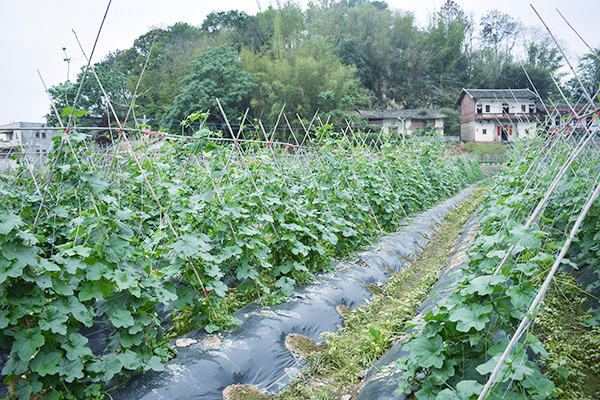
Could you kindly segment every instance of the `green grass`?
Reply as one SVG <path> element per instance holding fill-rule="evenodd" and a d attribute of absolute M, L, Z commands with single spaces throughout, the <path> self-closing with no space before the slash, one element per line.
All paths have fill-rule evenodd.
<path fill-rule="evenodd" d="M 498 144 L 476 143 L 465 143 L 471 153 L 475 155 L 501 154 L 503 154 L 507 151 L 508 147 L 503 144 Z"/>

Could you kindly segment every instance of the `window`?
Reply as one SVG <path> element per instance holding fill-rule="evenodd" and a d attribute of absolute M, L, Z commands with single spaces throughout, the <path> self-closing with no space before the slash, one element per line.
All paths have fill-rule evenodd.
<path fill-rule="evenodd" d="M 479 104 L 477 106 L 477 114 L 482 114 L 482 106 L 483 105 Z"/>
<path fill-rule="evenodd" d="M 490 105 L 486 105 L 485 108 L 485 112 L 488 113 L 490 112 Z"/>
<path fill-rule="evenodd" d="M 508 114 L 509 112 L 509 105 L 507 103 L 503 103 L 502 106 L 502 110 L 504 114 Z"/>
<path fill-rule="evenodd" d="M 40 137 L 40 132 L 35 132 L 35 137 L 38 138 Z"/>
<path fill-rule="evenodd" d="M 521 105 L 521 110 L 524 114 L 525 113 L 527 108 L 526 105 Z"/>
<path fill-rule="evenodd" d="M 46 132 L 42 132 L 42 139 L 46 139 Z"/>
<path fill-rule="evenodd" d="M 388 133 L 391 134 L 398 134 L 398 127 L 396 126 L 389 126 L 388 129 Z"/>
<path fill-rule="evenodd" d="M 487 134 L 487 129 L 483 129 L 482 132 L 484 135 Z"/>
<path fill-rule="evenodd" d="M 529 112 L 530 114 L 534 114 L 535 112 L 535 106 L 534 104 L 530 104 L 529 107 Z"/>

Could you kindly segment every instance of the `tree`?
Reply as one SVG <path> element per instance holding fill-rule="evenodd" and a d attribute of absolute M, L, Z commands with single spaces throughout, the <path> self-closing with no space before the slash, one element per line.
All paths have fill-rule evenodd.
<path fill-rule="evenodd" d="M 251 74 L 241 69 L 241 64 L 237 52 L 230 46 L 225 45 L 209 48 L 198 57 L 192 64 L 192 72 L 181 81 L 181 88 L 173 103 L 165 112 L 165 125 L 174 131 L 179 125 L 179 121 L 183 120 L 189 115 L 197 111 L 210 112 L 210 120 L 222 122 L 221 113 L 217 107 L 216 98 L 219 98 L 228 118 L 237 118 L 249 106 L 251 90 L 256 86 Z"/>
<path fill-rule="evenodd" d="M 481 18 L 481 36 L 484 43 L 491 45 L 494 51 L 495 58 L 498 59 L 499 51 L 502 44 L 504 44 L 504 52 L 509 54 L 512 50 L 522 30 L 522 26 L 520 22 L 509 15 L 503 13 L 495 9 L 490 11 Z"/>
<path fill-rule="evenodd" d="M 287 112 L 309 119 L 318 109 L 322 115 L 339 116 L 356 104 L 364 103 L 366 95 L 355 76 L 355 68 L 343 65 L 324 44 L 318 45 L 307 44 L 283 58 L 278 58 L 268 53 L 256 54 L 246 50 L 241 53 L 244 69 L 252 73 L 255 77 L 257 84 L 252 101 L 252 110 L 261 118 L 274 122 L 284 104 Z"/>
<path fill-rule="evenodd" d="M 128 71 L 123 61 L 124 52 L 118 51 L 108 55 L 101 61 L 93 65 L 94 69 L 102 85 L 103 91 L 91 70 L 87 74 L 84 81 L 85 67 L 82 67 L 75 83 L 68 81 L 50 88 L 49 90 L 59 114 L 64 108 L 72 107 L 77 91 L 81 85 L 81 91 L 76 105 L 76 109 L 86 113 L 88 117 L 100 122 L 100 126 L 107 126 L 110 121 L 115 121 L 108 103 L 111 103 L 119 119 L 123 120 L 131 102 L 131 92 L 127 89 Z M 59 123 L 52 108 L 47 116 L 48 123 L 54 125 Z M 105 91 L 107 97 L 103 96 Z"/>
<path fill-rule="evenodd" d="M 548 36 L 535 32 L 528 36 L 534 38 L 530 42 L 526 44 L 524 62 L 514 63 L 510 62 L 503 65 L 499 78 L 498 87 L 511 88 L 528 88 L 532 90 L 537 91 L 542 99 L 553 98 L 558 97 L 558 91 L 551 77 L 555 75 L 556 81 L 560 80 L 560 75 L 559 71 L 562 65 L 563 59 L 558 50 Z"/>
<path fill-rule="evenodd" d="M 455 2 L 448 0 L 433 17 L 430 22 L 424 44 L 428 51 L 429 62 L 424 72 L 429 85 L 439 93 L 433 97 L 433 103 L 438 106 L 443 106 L 451 103 L 459 94 L 468 81 L 469 61 L 464 51 L 466 33 L 470 26 L 469 22 L 462 9 Z"/>
<path fill-rule="evenodd" d="M 128 87 L 131 92 L 135 91 L 139 80 L 140 84 L 136 94 L 137 115 L 146 115 L 149 119 L 159 120 L 168 106 L 172 104 L 180 89 L 182 80 L 191 72 L 191 64 L 209 45 L 218 43 L 218 38 L 209 38 L 197 28 L 185 23 L 178 23 L 164 30 L 160 29 L 153 30 L 135 40 L 130 56 L 132 62 L 136 67 L 129 76 Z M 140 79 L 141 72 L 148 58 L 148 65 Z"/>
<path fill-rule="evenodd" d="M 600 47 L 598 47 L 591 52 L 585 54 L 581 59 L 578 66 L 577 71 L 580 80 L 583 85 L 583 89 L 576 78 L 572 78 L 567 84 L 572 100 L 576 102 L 581 101 L 585 102 L 589 101 L 588 96 L 594 99 L 595 103 L 598 104 L 600 95 Z"/>

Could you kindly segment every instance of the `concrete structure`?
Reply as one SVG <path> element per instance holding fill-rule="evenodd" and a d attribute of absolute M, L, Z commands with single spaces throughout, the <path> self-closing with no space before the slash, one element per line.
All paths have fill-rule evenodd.
<path fill-rule="evenodd" d="M 584 134 L 590 129 L 597 130 L 600 126 L 600 119 L 594 111 L 584 106 L 577 104 L 572 105 L 564 103 L 556 103 L 540 111 L 544 113 L 545 128 L 547 133 L 552 134 L 559 133 L 580 135 Z"/>
<path fill-rule="evenodd" d="M 423 133 L 429 130 L 433 131 L 437 134 L 444 135 L 444 119 L 447 115 L 435 110 L 427 110 L 406 109 L 402 110 L 357 110 L 358 116 L 366 118 L 370 124 L 380 126 L 385 133 L 397 133 L 401 135 L 411 135 L 417 133 Z"/>
<path fill-rule="evenodd" d="M 457 103 L 461 108 L 461 141 L 466 142 L 507 142 L 527 137 L 536 130 L 538 113 L 536 103 L 538 99 L 535 93 L 527 89 L 463 89 Z"/>
<path fill-rule="evenodd" d="M 26 156 L 28 162 L 37 164 L 44 162 L 47 158 L 47 153 L 50 149 L 52 145 L 52 138 L 57 134 L 55 130 L 45 129 L 44 123 L 17 122 L 8 124 L 0 125 L 0 169 L 8 167 L 15 167 L 17 163 L 14 158 L 21 159 Z"/>

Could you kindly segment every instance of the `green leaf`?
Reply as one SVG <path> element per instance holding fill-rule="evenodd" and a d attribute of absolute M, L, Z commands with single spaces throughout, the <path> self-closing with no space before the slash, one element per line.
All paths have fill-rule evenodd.
<path fill-rule="evenodd" d="M 88 269 L 88 265 L 83 262 L 80 258 L 70 257 L 66 259 L 67 260 L 61 258 L 62 262 L 63 260 L 65 270 L 70 274 L 74 275 L 77 274 L 77 273 L 79 269 L 86 270 Z"/>
<path fill-rule="evenodd" d="M 4 365 L 1 372 L 3 376 L 8 376 L 12 374 L 17 375 L 21 375 L 27 371 L 28 367 L 29 360 L 25 361 L 22 360 L 14 354 L 15 352 L 13 345 L 13 351 L 7 361 Z"/>
<path fill-rule="evenodd" d="M 130 311 L 126 310 L 116 310 L 109 318 L 115 327 L 119 328 L 122 327 L 128 327 L 133 326 L 135 322 L 133 317 Z"/>
<path fill-rule="evenodd" d="M 84 184 L 84 186 L 88 188 L 93 194 L 97 194 L 103 191 L 109 187 L 109 183 L 103 178 L 103 175 L 95 172 L 87 172 L 80 175 L 80 179 Z"/>
<path fill-rule="evenodd" d="M 519 310 L 528 305 L 532 301 L 536 294 L 534 290 L 533 283 L 531 280 L 521 282 L 519 285 L 509 287 L 506 293 L 510 296 L 510 300 L 513 306 Z"/>
<path fill-rule="evenodd" d="M 76 245 L 64 251 L 64 255 L 65 254 L 69 256 L 75 256 L 77 255 L 83 258 L 88 258 L 91 253 L 93 249 L 89 247 L 86 247 L 82 245 Z"/>
<path fill-rule="evenodd" d="M 105 255 L 105 259 L 109 262 L 117 264 L 125 260 L 129 260 L 133 254 L 133 249 L 130 241 L 114 233 L 110 235 L 109 239 L 104 242 L 103 251 Z"/>
<path fill-rule="evenodd" d="M 555 388 L 554 383 L 538 370 L 534 370 L 533 373 L 525 377 L 522 383 L 523 387 L 530 389 L 531 392 L 535 392 L 537 394 L 535 396 L 531 396 L 531 398 L 538 400 L 546 399 L 550 397 Z"/>
<path fill-rule="evenodd" d="M 486 375 L 492 373 L 499 361 L 501 357 L 502 353 L 500 353 L 490 359 L 486 362 L 476 367 L 476 370 L 482 375 Z M 509 355 L 504 362 L 504 364 L 501 368 L 501 371 L 505 371 L 507 367 L 507 363 L 512 362 Z M 502 374 L 498 375 L 501 376 Z"/>
<path fill-rule="evenodd" d="M 523 226 L 519 226 L 510 230 L 509 233 L 510 235 L 508 239 L 509 243 L 516 245 L 520 245 L 526 248 L 533 249 L 537 249 L 541 247 L 542 243 L 540 239 L 535 236 L 532 229 L 527 229 Z"/>
<path fill-rule="evenodd" d="M 461 306 L 450 311 L 449 316 L 450 321 L 457 322 L 457 326 L 456 329 L 461 332 L 468 332 L 471 328 L 475 328 L 478 332 L 485 328 L 486 323 L 490 321 L 488 314 L 493 310 L 493 306 L 490 304 L 483 306 L 478 304 L 474 304 L 470 306 Z"/>
<path fill-rule="evenodd" d="M 120 334 L 120 342 L 123 347 L 128 348 L 134 345 L 138 347 L 141 343 L 144 337 L 144 333 L 140 331 L 134 334 L 131 334 L 124 332 Z"/>
<path fill-rule="evenodd" d="M 209 281 L 206 285 L 206 288 L 215 292 L 216 295 L 220 297 L 224 297 L 227 291 L 228 287 L 222 282 L 218 280 L 211 280 L 213 281 Z"/>
<path fill-rule="evenodd" d="M 449 389 L 445 389 L 438 393 L 435 399 L 438 400 L 468 400 L 476 398 L 475 396 L 480 394 L 483 389 L 483 385 L 476 381 L 472 380 L 460 381 L 456 386 L 456 390 Z"/>
<path fill-rule="evenodd" d="M 192 257 L 194 258 L 201 254 L 204 259 L 205 255 L 201 253 L 211 250 L 211 248 L 208 244 L 197 235 L 189 234 L 184 234 L 177 239 L 171 246 L 176 253 L 180 254 L 184 257 Z"/>
<path fill-rule="evenodd" d="M 81 263 L 86 270 L 86 279 L 90 281 L 94 281 L 99 280 L 108 272 L 108 268 L 105 264 L 100 262 L 97 262 L 93 264 L 86 267 L 86 264 Z M 73 261 L 80 261 L 74 258 Z"/>
<path fill-rule="evenodd" d="M 498 290 L 494 287 L 506 282 L 506 277 L 502 275 L 486 275 L 484 276 L 480 276 L 468 282 L 467 286 L 460 291 L 466 294 L 472 294 L 477 293 L 482 296 L 493 293 Z"/>
<path fill-rule="evenodd" d="M 103 367 L 104 374 L 103 379 L 108 380 L 112 379 L 115 375 L 121 372 L 123 366 L 120 359 L 116 353 L 111 353 L 104 357 L 104 369 Z"/>
<path fill-rule="evenodd" d="M 8 312 L 4 309 L 0 309 L 0 330 L 5 329 L 8 325 L 10 321 L 7 317 Z"/>
<path fill-rule="evenodd" d="M 14 214 L 10 213 L 0 213 L 0 235 L 6 235 L 14 229 L 19 227 L 23 225 L 22 219 L 18 216 Z"/>
<path fill-rule="evenodd" d="M 243 265 L 237 268 L 237 278 L 241 280 L 246 279 L 256 280 L 257 279 L 259 275 L 257 271 L 255 269 L 248 265 Z"/>
<path fill-rule="evenodd" d="M 4 282 L 8 278 L 15 278 L 21 276 L 23 272 L 23 270 L 26 265 L 25 263 L 17 261 L 15 262 L 10 261 L 4 258 L 0 258 L 0 284 Z"/>
<path fill-rule="evenodd" d="M 42 312 L 40 320 L 38 321 L 39 327 L 43 330 L 49 330 L 54 333 L 62 335 L 66 335 L 67 331 L 67 326 L 65 323 L 68 319 L 67 315 L 62 313 L 55 307 L 52 306 Z"/>
<path fill-rule="evenodd" d="M 79 290 L 78 297 L 80 301 L 87 301 L 93 299 L 100 300 L 104 298 L 106 289 L 106 285 L 102 285 L 96 281 L 95 282 L 89 281 L 85 281 L 80 284 Z"/>
<path fill-rule="evenodd" d="M 293 293 L 295 282 L 295 280 L 291 278 L 285 276 L 281 276 L 275 283 L 275 286 L 278 287 L 285 296 L 289 296 Z"/>
<path fill-rule="evenodd" d="M 60 363 L 58 368 L 58 372 L 63 380 L 70 383 L 77 379 L 81 379 L 84 378 L 83 367 L 83 360 L 80 358 L 68 359 L 62 359 Z"/>
<path fill-rule="evenodd" d="M 140 358 L 137 354 L 130 350 L 126 350 L 125 352 L 118 355 L 119 358 L 124 368 L 130 370 L 137 370 L 141 366 L 141 362 Z"/>
<path fill-rule="evenodd" d="M 65 296 L 70 296 L 74 294 L 73 288 L 66 282 L 61 279 L 62 278 L 57 277 L 53 277 L 52 280 L 52 287 L 56 293 Z"/>
<path fill-rule="evenodd" d="M 113 279 L 117 285 L 120 290 L 126 290 L 126 289 L 138 287 L 138 282 L 135 277 L 130 273 L 120 270 L 116 270 L 113 275 Z"/>
<path fill-rule="evenodd" d="M 419 361 L 419 365 L 424 368 L 434 367 L 438 369 L 442 367 L 445 359 L 445 357 L 442 353 L 444 350 L 444 344 L 441 336 L 437 335 L 432 338 L 418 337 L 410 341 L 407 345 L 412 355 L 417 357 Z"/>
<path fill-rule="evenodd" d="M 71 361 L 82 358 L 86 356 L 93 356 L 91 349 L 87 346 L 88 340 L 86 337 L 78 333 L 72 333 L 68 336 L 68 340 L 61 343 L 61 347 L 66 351 L 66 357 Z"/>
<path fill-rule="evenodd" d="M 40 348 L 45 342 L 45 337 L 41 334 L 41 330 L 38 326 L 34 328 L 23 329 L 16 332 L 14 336 L 15 340 L 13 344 L 12 349 L 22 361 L 29 362 L 32 356 L 36 354 Z"/>
<path fill-rule="evenodd" d="M 164 366 L 162 363 L 160 358 L 156 356 L 152 356 L 147 362 L 144 369 L 148 369 L 159 372 L 164 371 Z"/>
<path fill-rule="evenodd" d="M 29 399 L 32 394 L 40 392 L 42 390 L 43 384 L 39 382 L 38 377 L 34 374 L 29 374 L 28 376 L 24 376 L 18 381 L 14 387 L 13 391 L 17 398 L 25 400 Z"/>
<path fill-rule="evenodd" d="M 40 258 L 38 261 L 38 265 L 44 270 L 49 272 L 53 272 L 60 271 L 60 267 L 56 264 L 44 258 Z"/>
<path fill-rule="evenodd" d="M 11 242 L 2 244 L 0 253 L 3 257 L 9 260 L 16 260 L 27 265 L 34 267 L 38 266 L 37 257 L 38 247 L 26 246 Z"/>
<path fill-rule="evenodd" d="M 519 263 L 513 268 L 517 271 L 521 272 L 525 275 L 528 276 L 532 276 L 536 274 L 538 270 L 538 268 L 535 264 L 529 263 Z"/>
<path fill-rule="evenodd" d="M 53 375 L 58 373 L 59 364 L 63 358 L 63 354 L 57 351 L 51 351 L 47 353 L 40 351 L 30 362 L 29 366 L 32 371 L 37 372 L 40 376 Z"/>

